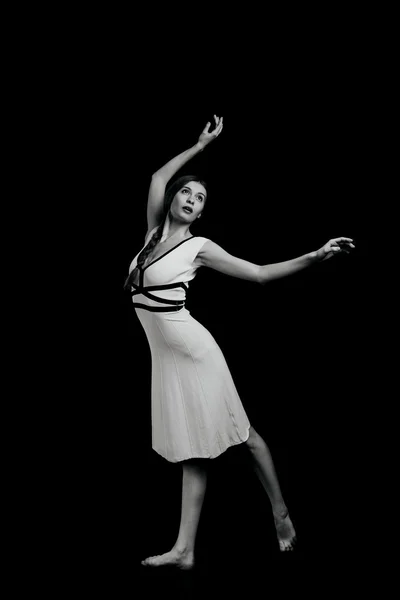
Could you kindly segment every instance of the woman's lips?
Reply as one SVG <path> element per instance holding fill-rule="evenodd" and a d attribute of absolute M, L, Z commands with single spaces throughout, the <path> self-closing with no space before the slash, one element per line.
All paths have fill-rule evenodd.
<path fill-rule="evenodd" d="M 194 210 L 189 207 L 185 206 L 182 210 L 183 210 L 189 214 L 191 214 L 193 211 Z"/>

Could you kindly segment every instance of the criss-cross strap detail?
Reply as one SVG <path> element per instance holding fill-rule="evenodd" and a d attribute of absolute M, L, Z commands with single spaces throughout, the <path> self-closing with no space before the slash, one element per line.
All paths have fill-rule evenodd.
<path fill-rule="evenodd" d="M 184 282 L 179 282 L 171 284 L 167 284 L 152 286 L 143 286 L 143 278 L 141 278 L 141 285 L 131 284 L 134 289 L 132 292 L 132 296 L 139 294 L 141 294 L 150 299 L 157 302 L 172 305 L 165 307 L 154 307 L 135 302 L 135 308 L 143 308 L 155 312 L 161 312 L 174 310 L 178 310 L 184 307 L 185 300 L 172 300 L 158 297 L 148 291 L 149 290 L 156 291 L 170 289 L 183 288 L 186 294 L 188 287 Z"/>
<path fill-rule="evenodd" d="M 141 293 L 148 298 L 152 300 L 157 302 L 164 303 L 172 305 L 180 305 L 184 306 L 182 300 L 173 300 L 160 298 L 152 294 L 151 294 L 145 290 L 142 290 Z"/>
<path fill-rule="evenodd" d="M 183 282 L 179 282 L 168 284 L 144 286 L 144 279 L 146 270 L 154 265 L 166 257 L 175 250 L 194 238 L 194 235 L 189 238 L 187 238 L 176 245 L 157 258 L 152 260 L 146 265 L 137 265 L 139 273 L 139 284 L 131 283 L 131 290 L 132 296 L 138 295 L 140 294 L 149 299 L 155 302 L 170 305 L 161 307 L 151 306 L 138 302 L 134 302 L 135 308 L 142 308 L 154 312 L 163 312 L 180 310 L 185 307 L 186 293 L 189 287 Z M 185 291 L 184 297 L 180 300 L 173 300 L 156 296 L 150 292 L 156 291 L 178 289 L 181 288 Z"/>

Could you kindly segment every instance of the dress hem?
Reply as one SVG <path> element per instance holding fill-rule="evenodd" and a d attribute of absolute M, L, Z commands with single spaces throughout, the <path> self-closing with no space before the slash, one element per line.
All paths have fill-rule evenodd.
<path fill-rule="evenodd" d="M 216 458 L 225 452 L 230 448 L 239 444 L 244 443 L 248 440 L 250 434 L 250 430 L 251 424 L 247 428 L 247 434 L 245 439 L 229 444 L 225 449 L 211 456 L 209 455 L 206 456 L 202 455 L 188 455 L 187 457 L 175 459 L 173 460 L 165 456 L 160 452 L 153 447 L 152 449 L 163 458 L 169 462 L 174 463 L 182 462 L 182 461 L 194 459 L 208 459 L 212 460 Z"/>

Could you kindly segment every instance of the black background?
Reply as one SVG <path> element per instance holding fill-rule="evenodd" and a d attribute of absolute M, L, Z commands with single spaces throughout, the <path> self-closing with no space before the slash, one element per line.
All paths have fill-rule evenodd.
<path fill-rule="evenodd" d="M 282 577 L 309 586 L 319 572 L 322 581 L 334 583 L 355 570 L 356 558 L 366 560 L 378 549 L 372 507 L 374 456 L 366 451 L 378 434 L 379 424 L 369 402 L 376 389 L 375 364 L 376 286 L 372 284 L 373 222 L 371 207 L 379 196 L 383 167 L 379 149 L 381 72 L 372 47 L 335 44 L 319 52 L 305 42 L 300 52 L 250 53 L 228 63 L 226 55 L 211 63 L 170 68 L 167 58 L 145 65 L 137 48 L 134 62 L 124 52 L 124 43 L 115 36 L 112 52 L 107 44 L 81 53 L 68 73 L 66 57 L 54 94 L 54 126 L 49 138 L 64 141 L 61 154 L 49 160 L 60 201 L 53 215 L 52 234 L 63 249 L 53 259 L 63 287 L 49 310 L 62 350 L 53 352 L 50 384 L 58 397 L 51 410 L 51 447 L 62 448 L 55 458 L 46 440 L 43 451 L 46 465 L 54 466 L 61 485 L 54 504 L 61 502 L 69 567 L 98 585 L 126 591 L 137 585 L 142 558 L 168 550 L 175 541 L 180 520 L 181 467 L 166 462 L 151 449 L 150 390 L 150 354 L 145 335 L 122 286 L 131 260 L 143 244 L 146 227 L 146 199 L 151 173 L 172 157 L 195 143 L 206 122 L 215 114 L 225 117 L 222 136 L 180 171 L 197 174 L 209 183 L 209 195 L 204 216 L 191 233 L 210 238 L 232 254 L 259 264 L 283 261 L 317 249 L 334 236 L 352 236 L 357 247 L 350 256 L 342 255 L 264 288 L 202 268 L 191 286 L 186 307 L 211 332 L 223 350 L 249 419 L 270 447 L 299 538 L 296 553 L 282 556 L 278 551 L 268 499 L 248 465 L 245 447 L 232 448 L 210 464 L 209 484 L 198 534 L 198 556 L 203 569 L 195 589 L 210 592 L 209 578 L 213 575 L 216 594 L 239 591 L 268 575 L 271 585 Z M 142 573 L 148 595 L 160 584 L 159 575 Z"/>
<path fill-rule="evenodd" d="M 362 512 L 367 494 L 362 449 L 372 416 L 365 396 L 373 388 L 371 321 L 373 298 L 370 282 L 370 232 L 367 221 L 368 203 L 375 183 L 371 177 L 371 156 L 363 125 L 361 93 L 347 87 L 346 109 L 326 90 L 316 99 L 303 81 L 304 95 L 293 110 L 290 99 L 258 95 L 257 103 L 238 105 L 217 98 L 209 108 L 192 110 L 166 107 L 135 111 L 130 131 L 117 131 L 128 139 L 114 150 L 104 182 L 110 187 L 99 234 L 103 254 L 93 247 L 93 260 L 101 263 L 101 278 L 92 301 L 102 342 L 102 354 L 93 365 L 93 385 L 87 397 L 94 410 L 91 416 L 99 429 L 90 452 L 90 464 L 103 460 L 104 473 L 99 472 L 106 508 L 109 502 L 116 517 L 107 520 L 111 536 L 116 536 L 119 552 L 137 564 L 146 555 L 162 553 L 174 543 L 179 523 L 181 483 L 179 466 L 166 463 L 151 450 L 150 405 L 150 355 L 145 336 L 122 286 L 128 265 L 144 241 L 147 188 L 152 171 L 193 143 L 214 112 L 224 116 L 224 131 L 217 141 L 181 171 L 197 173 L 209 182 L 210 192 L 204 218 L 194 232 L 214 240 L 232 254 L 260 264 L 288 259 L 321 247 L 329 238 L 343 235 L 353 237 L 357 247 L 351 256 L 343 256 L 264 288 L 202 269 L 191 287 L 187 305 L 193 316 L 212 332 L 224 352 L 251 423 L 266 440 L 272 452 L 287 501 L 300 536 L 295 561 L 320 559 L 322 543 L 325 562 L 354 553 L 349 543 L 349 511 Z M 279 561 L 268 500 L 247 464 L 244 449 L 234 448 L 213 462 L 198 539 L 198 553 L 215 568 L 239 569 L 237 573 L 262 571 L 264 561 Z M 109 302 L 99 315 L 96 295 Z M 183 87 L 189 98 L 197 90 L 190 85 Z M 357 532 L 358 544 L 365 533 Z"/>

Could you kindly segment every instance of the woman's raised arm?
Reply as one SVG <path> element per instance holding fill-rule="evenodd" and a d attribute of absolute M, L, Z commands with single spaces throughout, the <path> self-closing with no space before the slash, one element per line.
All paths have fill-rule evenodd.
<path fill-rule="evenodd" d="M 207 241 L 202 248 L 196 258 L 196 262 L 201 266 L 209 267 L 228 275 L 242 279 L 253 281 L 261 284 L 265 284 L 270 281 L 293 274 L 318 262 L 328 259 L 341 252 L 349 253 L 350 249 L 355 247 L 351 238 L 341 237 L 330 240 L 317 251 L 309 253 L 293 259 L 278 263 L 269 264 L 261 266 L 231 255 L 218 245 L 211 241 Z"/>
<path fill-rule="evenodd" d="M 148 233 L 155 227 L 161 223 L 163 212 L 163 203 L 166 185 L 173 176 L 181 167 L 202 150 L 221 133 L 223 126 L 223 118 L 214 115 L 215 127 L 213 131 L 209 132 L 211 122 L 208 122 L 195 145 L 173 158 L 153 174 L 152 177 L 148 195 L 147 212 L 147 217 Z"/>

